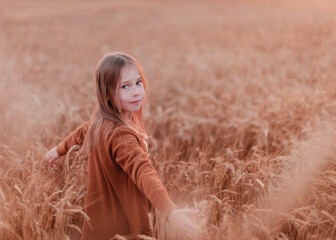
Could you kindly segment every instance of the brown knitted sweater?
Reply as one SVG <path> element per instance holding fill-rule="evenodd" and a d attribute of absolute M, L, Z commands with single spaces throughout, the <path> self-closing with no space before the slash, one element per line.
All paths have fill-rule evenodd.
<path fill-rule="evenodd" d="M 167 216 L 170 211 L 176 207 L 169 197 L 167 192 L 159 178 L 149 159 L 145 144 L 137 134 L 128 127 L 123 125 L 117 125 L 112 122 L 102 126 L 97 143 L 93 150 L 88 155 L 88 181 L 85 211 L 91 221 L 84 221 L 82 232 L 82 239 L 99 240 L 108 239 L 112 237 L 116 234 L 124 235 L 139 234 L 152 235 L 149 222 L 149 214 L 152 204 L 163 216 Z M 89 123 L 87 122 L 67 136 L 57 147 L 57 151 L 60 156 L 64 155 L 74 145 L 80 145 L 83 143 Z"/>

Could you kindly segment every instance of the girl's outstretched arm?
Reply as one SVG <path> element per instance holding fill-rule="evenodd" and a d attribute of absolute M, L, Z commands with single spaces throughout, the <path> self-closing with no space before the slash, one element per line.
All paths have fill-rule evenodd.
<path fill-rule="evenodd" d="M 160 211 L 164 218 L 171 222 L 173 227 L 179 232 L 190 239 L 197 240 L 203 240 L 207 239 L 205 234 L 202 234 L 198 226 L 192 222 L 192 218 L 199 212 L 188 209 L 177 209 L 175 204 L 170 199 L 167 191 L 161 182 L 145 151 L 140 145 L 141 141 L 134 132 L 127 127 L 123 126 L 117 129 L 116 134 L 111 135 L 110 138 L 112 149 L 112 157 L 116 162 L 129 176 L 138 188 L 146 197 L 150 201 L 154 207 Z"/>
<path fill-rule="evenodd" d="M 46 159 L 52 168 L 52 166 L 54 161 L 55 161 L 61 156 L 65 155 L 73 145 L 80 145 L 83 143 L 89 123 L 89 121 L 83 124 L 70 134 L 60 143 L 55 147 L 49 150 L 46 154 Z"/>
<path fill-rule="evenodd" d="M 72 146 L 77 145 L 82 145 L 83 142 L 89 125 L 90 121 L 87 121 L 66 137 L 61 143 L 57 145 L 57 153 L 61 156 L 65 155 L 69 150 Z"/>

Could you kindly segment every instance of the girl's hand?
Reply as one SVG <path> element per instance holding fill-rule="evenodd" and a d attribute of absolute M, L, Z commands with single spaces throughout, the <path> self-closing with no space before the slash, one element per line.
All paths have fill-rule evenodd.
<path fill-rule="evenodd" d="M 46 153 L 46 159 L 51 167 L 53 166 L 53 162 L 59 158 L 60 157 L 58 153 L 57 152 L 57 147 L 55 147 L 53 148 Z"/>
<path fill-rule="evenodd" d="M 194 210 L 187 208 L 183 208 L 185 209 L 174 209 L 169 213 L 167 217 L 167 221 L 172 225 L 175 230 L 184 235 L 187 239 L 198 240 L 207 240 L 209 239 L 208 235 L 201 230 L 197 225 L 192 222 L 191 218 L 194 217 L 199 214 L 199 210 Z"/>

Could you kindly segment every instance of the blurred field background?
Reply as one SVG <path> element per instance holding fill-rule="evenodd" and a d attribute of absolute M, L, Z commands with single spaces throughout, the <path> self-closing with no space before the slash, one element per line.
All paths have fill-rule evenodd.
<path fill-rule="evenodd" d="M 45 162 L 44 153 L 90 117 L 95 101 L 94 72 L 97 62 L 106 52 L 121 51 L 133 55 L 142 65 L 149 84 L 145 114 L 146 127 L 150 136 L 149 149 L 153 163 L 172 198 L 180 207 L 187 206 L 199 209 L 202 213 L 197 222 L 201 228 L 208 231 L 211 239 L 336 239 L 336 159 L 335 155 L 336 97 L 336 4 L 332 1 L 167 1 L 52 1 L 32 0 L 10 1 L 0 0 L 0 239 L 79 239 L 83 217 L 86 177 L 86 158 L 75 148 L 51 169 Z M 180 239 L 158 215 L 153 221 L 153 227 L 158 239 Z M 120 236 L 115 239 L 127 239 Z"/>

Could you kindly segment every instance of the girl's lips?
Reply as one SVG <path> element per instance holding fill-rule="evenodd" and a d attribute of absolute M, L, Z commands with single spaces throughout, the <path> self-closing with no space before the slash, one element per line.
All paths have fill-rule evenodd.
<path fill-rule="evenodd" d="M 133 104 L 138 104 L 142 101 L 140 100 L 131 102 Z"/>

